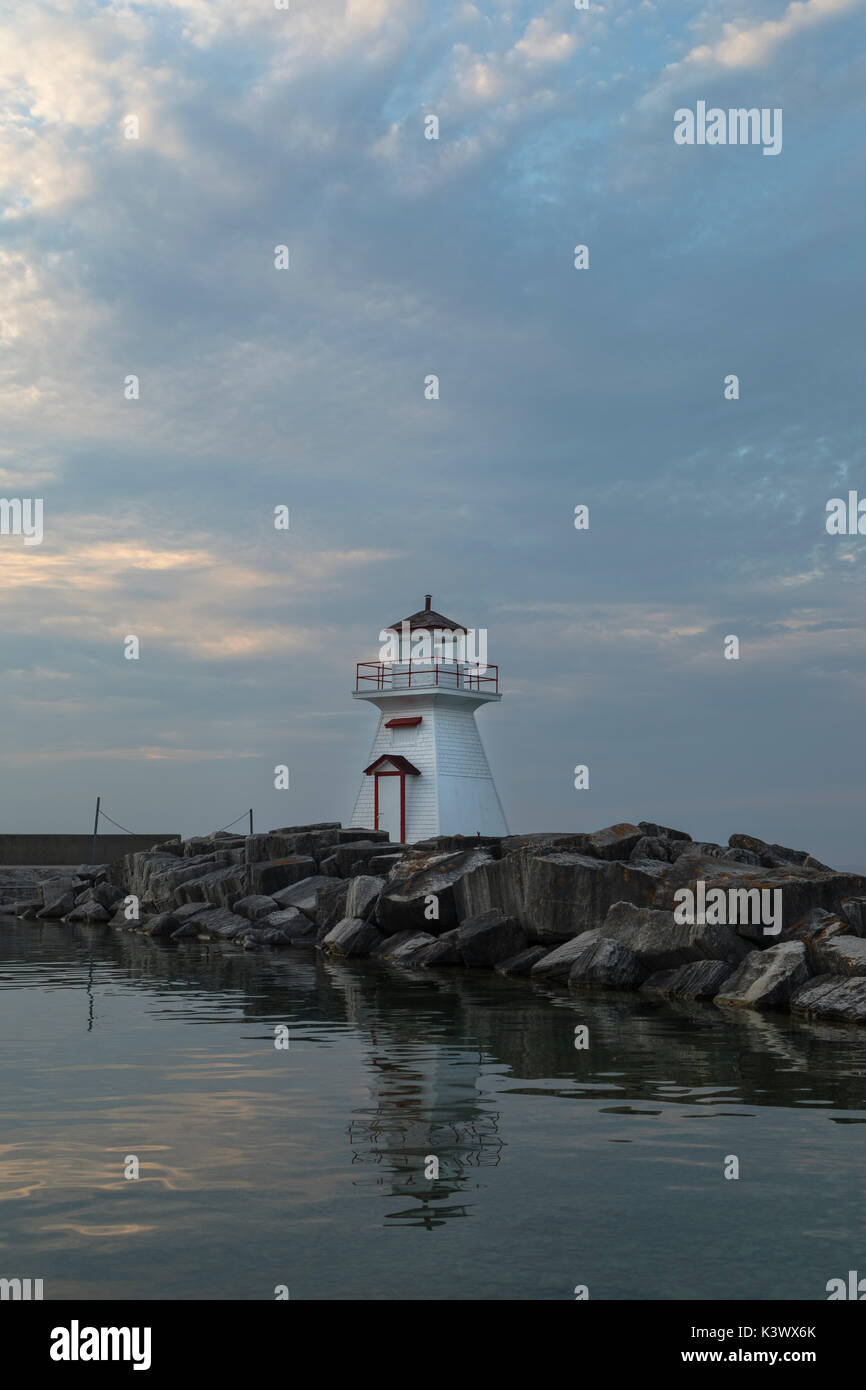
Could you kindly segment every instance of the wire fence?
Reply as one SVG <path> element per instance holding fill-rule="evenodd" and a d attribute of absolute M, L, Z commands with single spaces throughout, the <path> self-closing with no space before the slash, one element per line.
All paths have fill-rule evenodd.
<path fill-rule="evenodd" d="M 107 821 L 118 829 L 129 835 L 136 836 L 138 832 L 133 831 L 122 825 L 107 814 L 101 807 L 101 797 L 97 797 L 93 834 L 92 862 L 95 862 L 94 856 L 99 827 L 100 819 Z M 249 818 L 249 833 L 253 835 L 253 808 L 248 808 L 231 822 L 217 830 L 210 832 L 206 838 L 221 834 L 245 819 Z"/>

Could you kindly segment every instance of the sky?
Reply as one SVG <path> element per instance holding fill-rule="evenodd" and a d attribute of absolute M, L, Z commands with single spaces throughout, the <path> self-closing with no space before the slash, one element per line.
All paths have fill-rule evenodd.
<path fill-rule="evenodd" d="M 375 710 L 351 697 L 356 662 L 376 655 L 381 628 L 424 605 L 486 633 L 505 697 L 477 718 L 512 832 L 593 829 L 616 821 L 657 820 L 714 841 L 742 832 L 806 850 L 836 867 L 865 870 L 866 536 L 827 534 L 827 501 L 866 489 L 863 444 L 866 61 L 865 0 L 703 0 L 435 4 L 397 0 L 153 0 L 142 4 L 6 0 L 0 37 L 0 497 L 44 499 L 44 540 L 0 535 L 0 831 L 89 831 L 97 793 L 109 815 L 134 832 L 209 833 L 254 807 L 257 828 L 349 819 L 375 727 Z M 757 145 L 677 145 L 674 112 L 698 105 L 782 110 L 783 149 L 768 158 Z M 274 789 L 275 765 L 290 767 L 289 789 Z M 589 789 L 574 789 L 575 765 L 589 767 Z M 290 529 L 274 528 L 275 507 L 290 507 Z M 575 506 L 589 507 L 589 529 L 574 529 Z M 589 247 L 589 268 L 575 269 L 575 246 Z M 139 637 L 139 659 L 124 657 L 126 636 Z"/>

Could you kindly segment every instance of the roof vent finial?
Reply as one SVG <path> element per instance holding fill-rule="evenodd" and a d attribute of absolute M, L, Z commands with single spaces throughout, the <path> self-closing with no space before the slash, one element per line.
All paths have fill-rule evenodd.
<path fill-rule="evenodd" d="M 425 594 L 425 612 L 431 611 L 432 594 Z"/>

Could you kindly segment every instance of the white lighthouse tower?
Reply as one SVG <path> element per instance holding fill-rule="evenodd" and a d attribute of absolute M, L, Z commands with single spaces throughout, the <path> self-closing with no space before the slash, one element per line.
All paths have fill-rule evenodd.
<path fill-rule="evenodd" d="M 353 698 L 374 704 L 381 712 L 368 763 L 364 769 L 351 825 L 387 830 L 392 841 L 410 843 L 436 835 L 508 835 L 508 829 L 475 720 L 475 712 L 481 705 L 499 701 L 498 667 L 486 665 L 486 652 L 479 661 L 476 633 L 434 611 L 428 594 L 424 609 L 385 630 L 396 635 L 389 659 L 358 663 Z"/>

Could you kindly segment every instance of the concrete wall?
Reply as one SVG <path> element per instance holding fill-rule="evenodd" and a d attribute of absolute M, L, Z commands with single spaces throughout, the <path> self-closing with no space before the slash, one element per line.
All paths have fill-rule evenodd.
<path fill-rule="evenodd" d="M 0 834 L 0 865 L 76 865 L 91 863 L 92 834 Z M 96 841 L 96 863 L 106 863 L 128 854 L 148 850 L 159 843 L 180 837 L 177 832 L 140 835 L 116 834 L 98 834 Z"/>

